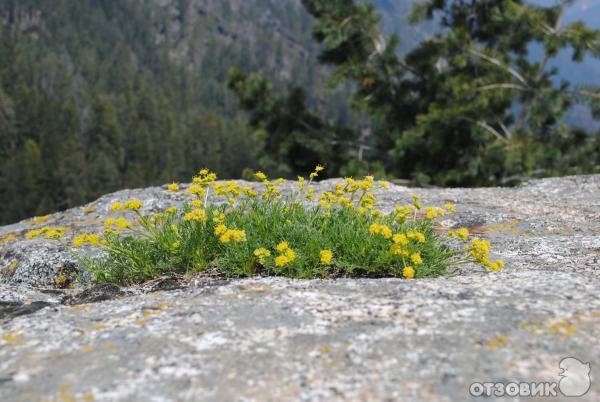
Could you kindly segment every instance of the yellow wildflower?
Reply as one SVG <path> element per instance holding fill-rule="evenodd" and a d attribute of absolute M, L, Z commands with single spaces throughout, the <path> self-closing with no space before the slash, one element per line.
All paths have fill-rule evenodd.
<path fill-rule="evenodd" d="M 180 191 L 179 190 L 180 188 L 178 183 L 172 183 L 167 186 L 167 191 L 172 192 Z"/>
<path fill-rule="evenodd" d="M 132 226 L 132 223 L 121 217 L 120 218 L 116 220 L 116 226 L 117 226 L 119 230 L 123 230 Z"/>
<path fill-rule="evenodd" d="M 213 222 L 217 223 L 218 224 L 223 223 L 225 219 L 225 215 L 224 213 L 219 211 L 215 211 L 213 217 Z"/>
<path fill-rule="evenodd" d="M 456 235 L 461 239 L 464 241 L 465 241 L 468 239 L 469 235 L 469 230 L 466 228 L 458 228 L 460 229 L 456 230 Z"/>
<path fill-rule="evenodd" d="M 204 188 L 215 182 L 217 178 L 216 174 L 211 172 L 207 169 L 204 169 L 200 170 L 199 175 L 192 178 L 192 183 L 196 185 Z"/>
<path fill-rule="evenodd" d="M 385 238 L 387 239 L 392 238 L 393 234 L 393 233 L 390 227 L 384 224 L 371 224 L 369 228 L 370 233 L 374 235 L 380 235 Z"/>
<path fill-rule="evenodd" d="M 296 259 L 296 254 L 294 250 L 290 248 L 289 244 L 286 242 L 282 242 L 277 245 L 276 250 L 281 254 L 274 259 L 276 267 L 282 267 Z"/>
<path fill-rule="evenodd" d="M 280 252 L 283 252 L 289 249 L 290 247 L 288 243 L 284 241 L 285 242 L 281 242 L 276 246 L 276 250 Z"/>
<path fill-rule="evenodd" d="M 409 240 L 406 235 L 402 234 L 403 233 L 399 233 L 394 235 L 393 235 L 392 239 L 394 243 L 403 245 L 407 245 L 409 244 Z"/>
<path fill-rule="evenodd" d="M 450 203 L 446 203 L 444 206 L 445 210 L 449 212 L 456 212 L 456 206 L 454 204 Z"/>
<path fill-rule="evenodd" d="M 224 233 L 228 230 L 227 226 L 224 225 L 224 224 L 220 224 L 216 226 L 214 230 L 214 234 L 218 235 L 222 235 Z"/>
<path fill-rule="evenodd" d="M 490 250 L 490 242 L 486 240 L 484 240 L 477 238 L 473 238 L 471 241 L 472 246 L 472 250 L 474 254 L 482 256 L 486 256 L 489 254 Z"/>
<path fill-rule="evenodd" d="M 295 251 L 290 248 L 286 250 L 284 254 L 285 256 L 288 260 L 290 262 L 294 261 L 296 259 L 296 255 Z"/>
<path fill-rule="evenodd" d="M 314 179 L 314 178 L 318 177 L 319 173 L 325 169 L 323 166 L 319 165 L 318 164 L 315 168 L 315 170 L 309 175 L 310 179 Z"/>
<path fill-rule="evenodd" d="M 114 212 L 120 211 L 123 207 L 123 205 L 119 202 L 114 202 L 111 206 L 111 210 Z"/>
<path fill-rule="evenodd" d="M 267 180 L 267 176 L 261 171 L 257 171 L 255 174 L 256 177 L 260 180 Z"/>
<path fill-rule="evenodd" d="M 423 263 L 422 257 L 421 256 L 419 252 L 415 252 L 417 253 L 413 253 L 410 258 L 411 258 L 411 260 L 414 264 L 419 265 Z"/>
<path fill-rule="evenodd" d="M 73 238 L 73 243 L 77 248 L 81 247 L 86 244 L 89 244 L 93 246 L 97 246 L 100 242 L 100 236 L 96 234 L 87 233 L 83 233 L 83 234 L 78 235 Z"/>
<path fill-rule="evenodd" d="M 224 233 L 221 234 L 220 238 L 219 238 L 221 242 L 226 244 L 232 241 L 237 242 L 241 242 L 246 240 L 246 234 L 244 230 L 231 229 L 227 229 Z"/>
<path fill-rule="evenodd" d="M 205 193 L 205 188 L 200 185 L 196 184 L 192 184 L 188 187 L 187 192 L 189 193 L 198 196 L 196 197 L 200 197 L 204 195 Z"/>
<path fill-rule="evenodd" d="M 184 220 L 187 221 L 193 221 L 202 222 L 206 221 L 206 213 L 204 210 L 200 209 L 195 209 L 190 212 L 186 213 L 184 216 Z"/>
<path fill-rule="evenodd" d="M 399 244 L 392 244 L 390 248 L 390 252 L 394 255 L 397 255 L 408 256 L 409 253 L 407 249 L 405 249 Z"/>
<path fill-rule="evenodd" d="M 425 235 L 422 233 L 418 231 L 410 231 L 408 232 L 407 233 L 407 237 L 412 240 L 416 240 L 420 243 L 424 243 L 426 240 Z"/>
<path fill-rule="evenodd" d="M 267 249 L 263 248 L 259 248 L 259 249 L 254 250 L 254 255 L 258 258 L 261 265 L 265 265 L 266 261 L 267 258 L 271 256 L 271 252 Z"/>
<path fill-rule="evenodd" d="M 177 212 L 178 210 L 178 208 L 176 207 L 169 207 L 171 208 L 167 208 L 165 211 L 166 214 L 173 214 Z"/>
<path fill-rule="evenodd" d="M 494 272 L 498 272 L 504 267 L 505 263 L 503 260 L 496 260 L 496 262 L 488 264 L 488 268 L 492 271 Z"/>
<path fill-rule="evenodd" d="M 386 190 L 389 189 L 389 182 L 381 180 L 380 182 L 379 180 L 379 183 L 380 187 Z"/>
<path fill-rule="evenodd" d="M 131 210 L 136 211 L 142 208 L 143 204 L 140 200 L 134 199 L 130 200 L 129 200 L 124 204 L 123 209 L 127 210 Z"/>
<path fill-rule="evenodd" d="M 410 279 L 414 278 L 415 274 L 415 271 L 413 267 L 412 266 L 408 266 L 403 269 L 403 274 L 404 278 L 409 279 Z"/>
<path fill-rule="evenodd" d="M 425 217 L 430 220 L 435 218 L 437 216 L 436 209 L 432 207 L 428 207 L 425 209 L 426 213 Z"/>
<path fill-rule="evenodd" d="M 321 264 L 325 265 L 329 265 L 331 262 L 333 258 L 333 253 L 332 251 L 328 249 L 325 249 L 320 251 L 320 260 Z"/>
<path fill-rule="evenodd" d="M 422 205 L 418 200 L 418 198 L 413 201 L 413 206 L 418 210 L 422 209 Z"/>
<path fill-rule="evenodd" d="M 243 188 L 242 191 L 245 196 L 249 198 L 254 198 L 259 194 L 250 187 L 247 186 Z"/>

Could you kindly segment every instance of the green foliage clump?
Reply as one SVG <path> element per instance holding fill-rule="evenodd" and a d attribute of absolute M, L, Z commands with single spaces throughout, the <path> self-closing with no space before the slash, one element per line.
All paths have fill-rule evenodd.
<path fill-rule="evenodd" d="M 386 181 L 376 182 L 370 175 L 361 180 L 348 178 L 335 184 L 331 190 L 317 195 L 311 181 L 323 170 L 319 165 L 308 180 L 300 178 L 294 189 L 284 197 L 280 190 L 283 180 L 270 181 L 261 171 L 255 174 L 262 182 L 261 189 L 232 182 L 215 182 L 216 176 L 207 170 L 202 170 L 186 190 L 196 198 L 181 210 L 173 207 L 153 216 L 141 214 L 142 202 L 135 200 L 113 204 L 113 212 L 133 211 L 137 217 L 136 222 L 126 220 L 123 216 L 107 219 L 102 246 L 106 255 L 93 259 L 78 258 L 93 272 L 96 281 L 128 285 L 142 283 L 164 275 L 183 274 L 192 275 L 208 271 L 223 277 L 247 277 L 257 275 L 282 276 L 294 278 L 367 277 L 393 277 L 416 278 L 432 277 L 446 274 L 449 267 L 466 262 L 478 262 L 493 271 L 499 271 L 504 264 L 501 260 L 493 261 L 489 259 L 490 243 L 475 237 L 470 239 L 467 228 L 450 231 L 448 235 L 464 242 L 464 249 L 453 249 L 435 228 L 435 218 L 456 211 L 451 203 L 442 208 L 422 205 L 418 196 L 413 196 L 413 204 L 398 205 L 388 214 L 377 209 L 373 188 L 389 188 Z M 74 237 L 73 244 L 77 247 L 87 244 L 99 245 L 100 235 L 85 233 Z M 60 228 L 33 231 L 30 237 L 42 235 L 53 238 L 61 238 Z M 221 203 L 209 203 L 210 192 L 222 199 Z M 169 191 L 179 191 L 179 185 L 169 185 Z"/>

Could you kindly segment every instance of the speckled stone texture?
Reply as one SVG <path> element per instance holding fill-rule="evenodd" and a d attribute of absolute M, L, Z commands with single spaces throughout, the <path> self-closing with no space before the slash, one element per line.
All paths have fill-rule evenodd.
<path fill-rule="evenodd" d="M 551 400 L 600 401 L 600 175 L 535 180 L 519 188 L 456 189 L 410 189 L 396 186 L 378 195 L 385 209 L 408 202 L 411 193 L 418 193 L 430 204 L 456 202 L 459 211 L 440 223 L 445 227 L 467 226 L 491 240 L 497 256 L 508 261 L 504 271 L 495 275 L 473 266 L 464 266 L 451 277 L 411 281 L 396 279 L 358 279 L 298 281 L 279 278 L 261 278 L 215 283 L 192 282 L 178 290 L 148 292 L 144 289 L 94 289 L 82 295 L 80 289 L 52 289 L 56 278 L 64 273 L 70 280 L 86 272 L 53 241 L 22 239 L 27 230 L 44 225 L 69 226 L 75 232 L 97 230 L 113 201 L 134 197 L 145 201 L 147 211 L 157 211 L 182 202 L 187 196 L 165 192 L 163 187 L 124 191 L 105 196 L 85 207 L 0 228 L 0 401 L 94 400 L 101 401 L 372 401 L 485 400 L 468 396 L 469 385 L 474 382 L 559 381 L 559 360 L 570 355 L 591 363 L 592 389 L 581 399 L 559 396 Z M 516 400 L 508 397 L 484 399 Z"/>

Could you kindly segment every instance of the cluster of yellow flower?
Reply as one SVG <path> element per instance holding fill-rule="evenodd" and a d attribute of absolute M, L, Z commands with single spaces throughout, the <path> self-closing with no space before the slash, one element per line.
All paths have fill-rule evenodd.
<path fill-rule="evenodd" d="M 191 211 L 185 214 L 184 216 L 184 220 L 187 221 L 205 222 L 206 220 L 206 214 L 205 210 L 197 208 L 196 208 Z"/>
<path fill-rule="evenodd" d="M 123 230 L 128 228 L 132 226 L 132 222 L 129 221 L 122 217 L 116 218 L 118 219 L 113 218 L 109 218 L 104 221 L 105 230 L 104 233 L 105 235 L 112 234 L 117 234 Z"/>
<path fill-rule="evenodd" d="M 271 252 L 268 249 L 264 248 L 255 249 L 253 254 L 258 258 L 260 264 L 264 266 L 266 263 L 267 258 L 271 256 Z"/>
<path fill-rule="evenodd" d="M 406 235 L 408 239 L 412 240 L 416 240 L 420 243 L 425 243 L 426 239 L 424 234 L 422 232 L 416 231 L 408 231 Z"/>
<path fill-rule="evenodd" d="M 225 244 L 232 242 L 230 241 L 238 242 L 242 242 L 246 240 L 246 234 L 244 230 L 234 229 L 229 228 L 223 224 L 218 224 L 214 230 L 214 234 L 218 236 L 220 241 Z"/>
<path fill-rule="evenodd" d="M 470 234 L 468 229 L 466 228 L 460 228 L 456 230 L 451 230 L 448 232 L 448 236 L 453 238 L 457 237 L 466 242 Z"/>
<path fill-rule="evenodd" d="M 416 273 L 414 268 L 411 266 L 407 266 L 403 268 L 403 275 L 405 278 L 410 279 L 414 278 L 415 274 Z"/>
<path fill-rule="evenodd" d="M 207 169 L 202 169 L 197 176 L 192 177 L 192 184 L 188 187 L 187 192 L 194 195 L 198 197 L 203 197 L 206 193 L 206 188 L 215 182 L 217 178 L 216 174 L 211 172 Z M 171 189 L 168 188 L 169 191 L 178 191 L 178 187 L 173 186 Z"/>
<path fill-rule="evenodd" d="M 495 262 L 490 259 L 489 256 L 491 250 L 490 241 L 477 238 L 473 238 L 471 241 L 471 247 L 467 249 L 473 257 L 474 257 L 476 261 L 490 269 L 491 271 L 498 272 L 503 268 L 505 264 L 503 260 L 496 260 Z"/>
<path fill-rule="evenodd" d="M 295 251 L 291 248 L 287 242 L 282 242 L 277 245 L 276 249 L 280 254 L 274 259 L 276 267 L 282 267 L 292 262 L 296 259 L 296 255 Z"/>
<path fill-rule="evenodd" d="M 123 204 L 119 202 L 112 203 L 111 210 L 114 212 L 120 211 L 123 210 L 123 211 L 127 210 L 138 211 L 143 207 L 143 203 L 139 200 L 135 199 L 131 199 L 133 200 L 129 200 Z"/>
<path fill-rule="evenodd" d="M 138 217 L 139 231 L 131 226 L 135 225 L 123 217 L 105 219 L 105 235 L 117 235 L 128 227 L 133 233 L 150 238 L 161 230 L 160 223 L 170 224 L 178 239 L 169 246 L 174 250 L 180 250 L 183 234 L 179 234 L 181 220 L 188 222 L 183 229 L 195 228 L 196 224 L 214 233 L 222 244 L 246 242 L 246 231 L 229 227 L 224 223 L 231 212 L 237 213 L 248 206 L 255 206 L 247 199 L 260 197 L 267 202 L 260 203 L 260 208 L 282 198 L 278 186 L 286 181 L 281 179 L 271 181 L 262 171 L 254 173 L 264 187 L 260 192 L 234 181 L 216 182 L 217 176 L 207 169 L 202 169 L 187 189 L 188 193 L 194 195 L 193 201 L 181 213 L 176 206 L 150 217 L 140 214 L 144 203 L 135 199 L 112 204 L 111 211 L 134 211 Z M 357 212 L 343 215 L 361 225 L 369 221 L 368 231 L 386 248 L 387 258 L 394 260 L 397 255 L 402 264 L 402 275 L 406 278 L 413 278 L 423 269 L 422 276 L 432 263 L 423 259 L 435 257 L 429 253 L 420 254 L 425 250 L 421 245 L 428 240 L 423 232 L 416 230 L 408 230 L 404 225 L 410 218 L 416 225 L 426 223 L 426 227 L 432 227 L 429 221 L 456 211 L 456 207 L 448 202 L 443 208 L 422 205 L 419 195 L 412 195 L 412 204 L 396 205 L 393 212 L 387 215 L 375 208 L 376 198 L 372 190 L 376 188 L 389 189 L 388 181 L 375 181 L 374 176 L 367 176 L 362 180 L 347 178 L 335 184 L 335 188 L 319 195 L 319 207 L 314 207 L 315 213 L 322 213 L 326 223 L 333 214 L 332 207 L 337 206 Z M 467 257 L 459 262 L 475 260 L 493 271 L 499 271 L 505 263 L 500 260 L 490 261 L 490 241 L 473 238 L 469 244 L 469 229 L 461 228 L 448 232 L 449 237 L 459 238 L 467 244 L 463 254 Z M 294 208 L 299 208 L 298 195 L 313 202 L 316 195 L 315 187 L 310 184 L 325 168 L 319 164 L 307 179 L 298 176 L 298 189 L 287 202 L 272 204 L 282 208 L 284 214 L 281 224 L 292 225 L 293 214 L 287 214 Z M 303 258 L 299 259 L 296 251 L 286 241 L 282 241 L 274 248 L 258 248 L 252 253 L 263 267 L 271 260 L 276 267 L 283 267 L 297 260 L 303 263 L 309 261 Z M 323 266 L 330 266 L 334 260 L 334 252 L 330 248 L 320 250 L 318 255 L 305 255 L 300 248 L 301 257 L 309 257 Z M 61 239 L 66 228 L 43 228 L 30 231 L 26 237 L 33 238 L 43 235 L 49 238 Z M 86 244 L 98 245 L 102 239 L 96 234 L 84 233 L 75 237 L 72 242 L 77 248 Z M 226 198 L 229 205 L 222 208 L 209 205 L 208 195 L 212 188 L 215 195 Z M 167 185 L 167 192 L 181 191 L 178 182 Z M 237 207 L 235 202 L 242 197 L 247 197 Z M 341 256 L 345 255 L 343 248 L 336 249 Z M 102 242 L 110 246 L 111 237 Z M 336 263 L 342 265 L 341 257 L 337 256 Z M 232 224 L 243 228 L 243 224 Z M 245 249 L 245 245 L 241 245 L 239 249 Z"/>
<path fill-rule="evenodd" d="M 437 207 L 431 207 L 431 206 L 425 208 L 425 217 L 430 220 L 434 219 L 438 216 L 444 216 L 445 214 L 445 210 L 441 208 Z"/>
<path fill-rule="evenodd" d="M 410 216 L 414 211 L 413 206 L 407 204 L 402 206 L 398 205 L 395 206 L 394 217 L 395 220 L 400 224 L 404 224 Z"/>
<path fill-rule="evenodd" d="M 193 183 L 199 185 L 203 187 L 207 187 L 214 183 L 216 181 L 217 177 L 216 173 L 211 172 L 207 169 L 202 169 L 198 172 L 200 173 L 192 179 Z"/>
<path fill-rule="evenodd" d="M 317 165 L 315 169 L 310 175 L 310 179 L 314 179 L 314 178 L 318 177 L 319 173 L 325 169 L 323 166 L 319 165 Z"/>
<path fill-rule="evenodd" d="M 420 265 L 423 264 L 423 259 L 419 251 L 413 251 L 408 247 L 413 240 L 419 243 L 423 243 L 427 240 L 425 236 L 422 232 L 416 231 L 408 231 L 406 234 L 402 233 L 393 233 L 392 229 L 387 225 L 383 224 L 372 224 L 369 228 L 370 233 L 374 235 L 379 235 L 386 239 L 392 239 L 393 244 L 390 245 L 390 254 L 402 256 L 404 262 L 404 257 L 410 257 L 411 262 L 416 265 Z M 414 277 L 415 272 L 413 267 L 406 267 L 403 271 L 403 275 L 408 278 Z"/>
<path fill-rule="evenodd" d="M 393 237 L 393 233 L 391 228 L 387 225 L 383 224 L 371 224 L 369 228 L 369 232 L 374 235 L 380 235 L 386 239 L 389 239 Z"/>
<path fill-rule="evenodd" d="M 262 199 L 267 200 L 272 198 L 277 199 L 281 199 L 282 197 L 280 193 L 277 185 L 286 181 L 283 179 L 277 179 L 273 182 L 270 181 L 265 173 L 259 171 L 255 173 L 255 177 L 260 180 L 265 187 L 265 190 L 261 196 Z M 252 198 L 258 194 L 249 188 L 243 192 L 248 196 Z"/>
<path fill-rule="evenodd" d="M 321 207 L 328 209 L 332 208 L 334 205 L 338 205 L 349 208 L 355 208 L 361 215 L 374 208 L 376 199 L 375 195 L 369 192 L 375 185 L 373 176 L 367 176 L 362 180 L 358 180 L 351 178 L 345 178 L 345 183 L 336 183 L 334 191 L 328 191 L 323 193 L 319 198 Z M 381 180 L 379 184 L 383 189 L 389 189 L 389 183 Z M 362 190 L 362 192 L 355 204 L 356 193 Z M 312 201 L 312 192 L 306 197 Z M 378 214 L 378 211 L 373 211 Z"/>
<path fill-rule="evenodd" d="M 84 233 L 78 235 L 73 238 L 73 243 L 77 248 L 81 247 L 86 244 L 89 244 L 93 246 L 97 246 L 100 242 L 100 236 L 97 234 L 88 233 Z"/>
<path fill-rule="evenodd" d="M 320 260 L 321 264 L 326 265 L 330 265 L 333 259 L 333 252 L 329 249 L 325 249 L 320 251 Z"/>
<path fill-rule="evenodd" d="M 29 231 L 25 236 L 29 239 L 33 239 L 38 237 L 42 235 L 49 239 L 58 239 L 62 238 L 67 228 L 61 227 L 42 227 L 42 228 Z"/>
<path fill-rule="evenodd" d="M 212 187 L 216 195 L 226 197 L 230 205 L 234 205 L 236 199 L 242 194 L 249 198 L 254 198 L 259 194 L 249 186 L 243 186 L 233 181 L 226 181 L 228 182 L 216 183 Z"/>

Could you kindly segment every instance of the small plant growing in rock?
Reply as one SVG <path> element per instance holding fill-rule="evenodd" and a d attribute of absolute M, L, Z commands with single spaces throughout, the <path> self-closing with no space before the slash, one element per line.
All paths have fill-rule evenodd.
<path fill-rule="evenodd" d="M 442 235 L 434 230 L 435 218 L 455 211 L 454 205 L 448 204 L 442 207 L 423 206 L 418 196 L 414 196 L 411 204 L 397 205 L 390 214 L 376 208 L 375 188 L 388 189 L 389 183 L 368 176 L 360 180 L 348 178 L 335 184 L 330 190 L 318 195 L 311 184 L 324 168 L 318 165 L 308 178 L 299 177 L 292 192 L 284 196 L 279 188 L 286 182 L 281 179 L 271 181 L 262 171 L 255 174 L 262 184 L 257 188 L 232 181 L 217 182 L 215 173 L 202 169 L 185 190 L 175 183 L 168 186 L 167 192 L 187 191 L 193 198 L 180 210 L 173 206 L 153 216 L 142 214 L 142 201 L 134 200 L 111 205 L 115 216 L 106 220 L 103 236 L 89 233 L 80 234 L 71 241 L 76 248 L 85 244 L 102 245 L 105 253 L 96 259 L 78 258 L 95 276 L 96 281 L 130 285 L 144 282 L 163 275 L 176 274 L 196 274 L 210 269 L 225 277 L 246 277 L 256 275 L 271 275 L 298 278 L 359 277 L 403 277 L 409 279 L 444 275 L 450 266 L 468 262 L 478 262 L 493 271 L 498 271 L 505 265 L 501 260 L 493 261 L 489 258 L 490 242 L 472 236 L 466 228 L 448 232 L 449 236 L 465 242 L 463 249 L 452 249 Z M 46 228 L 31 232 L 30 237 L 44 235 L 61 241 L 63 229 Z M 131 221 L 120 215 L 123 211 L 133 211 L 137 219 Z"/>

